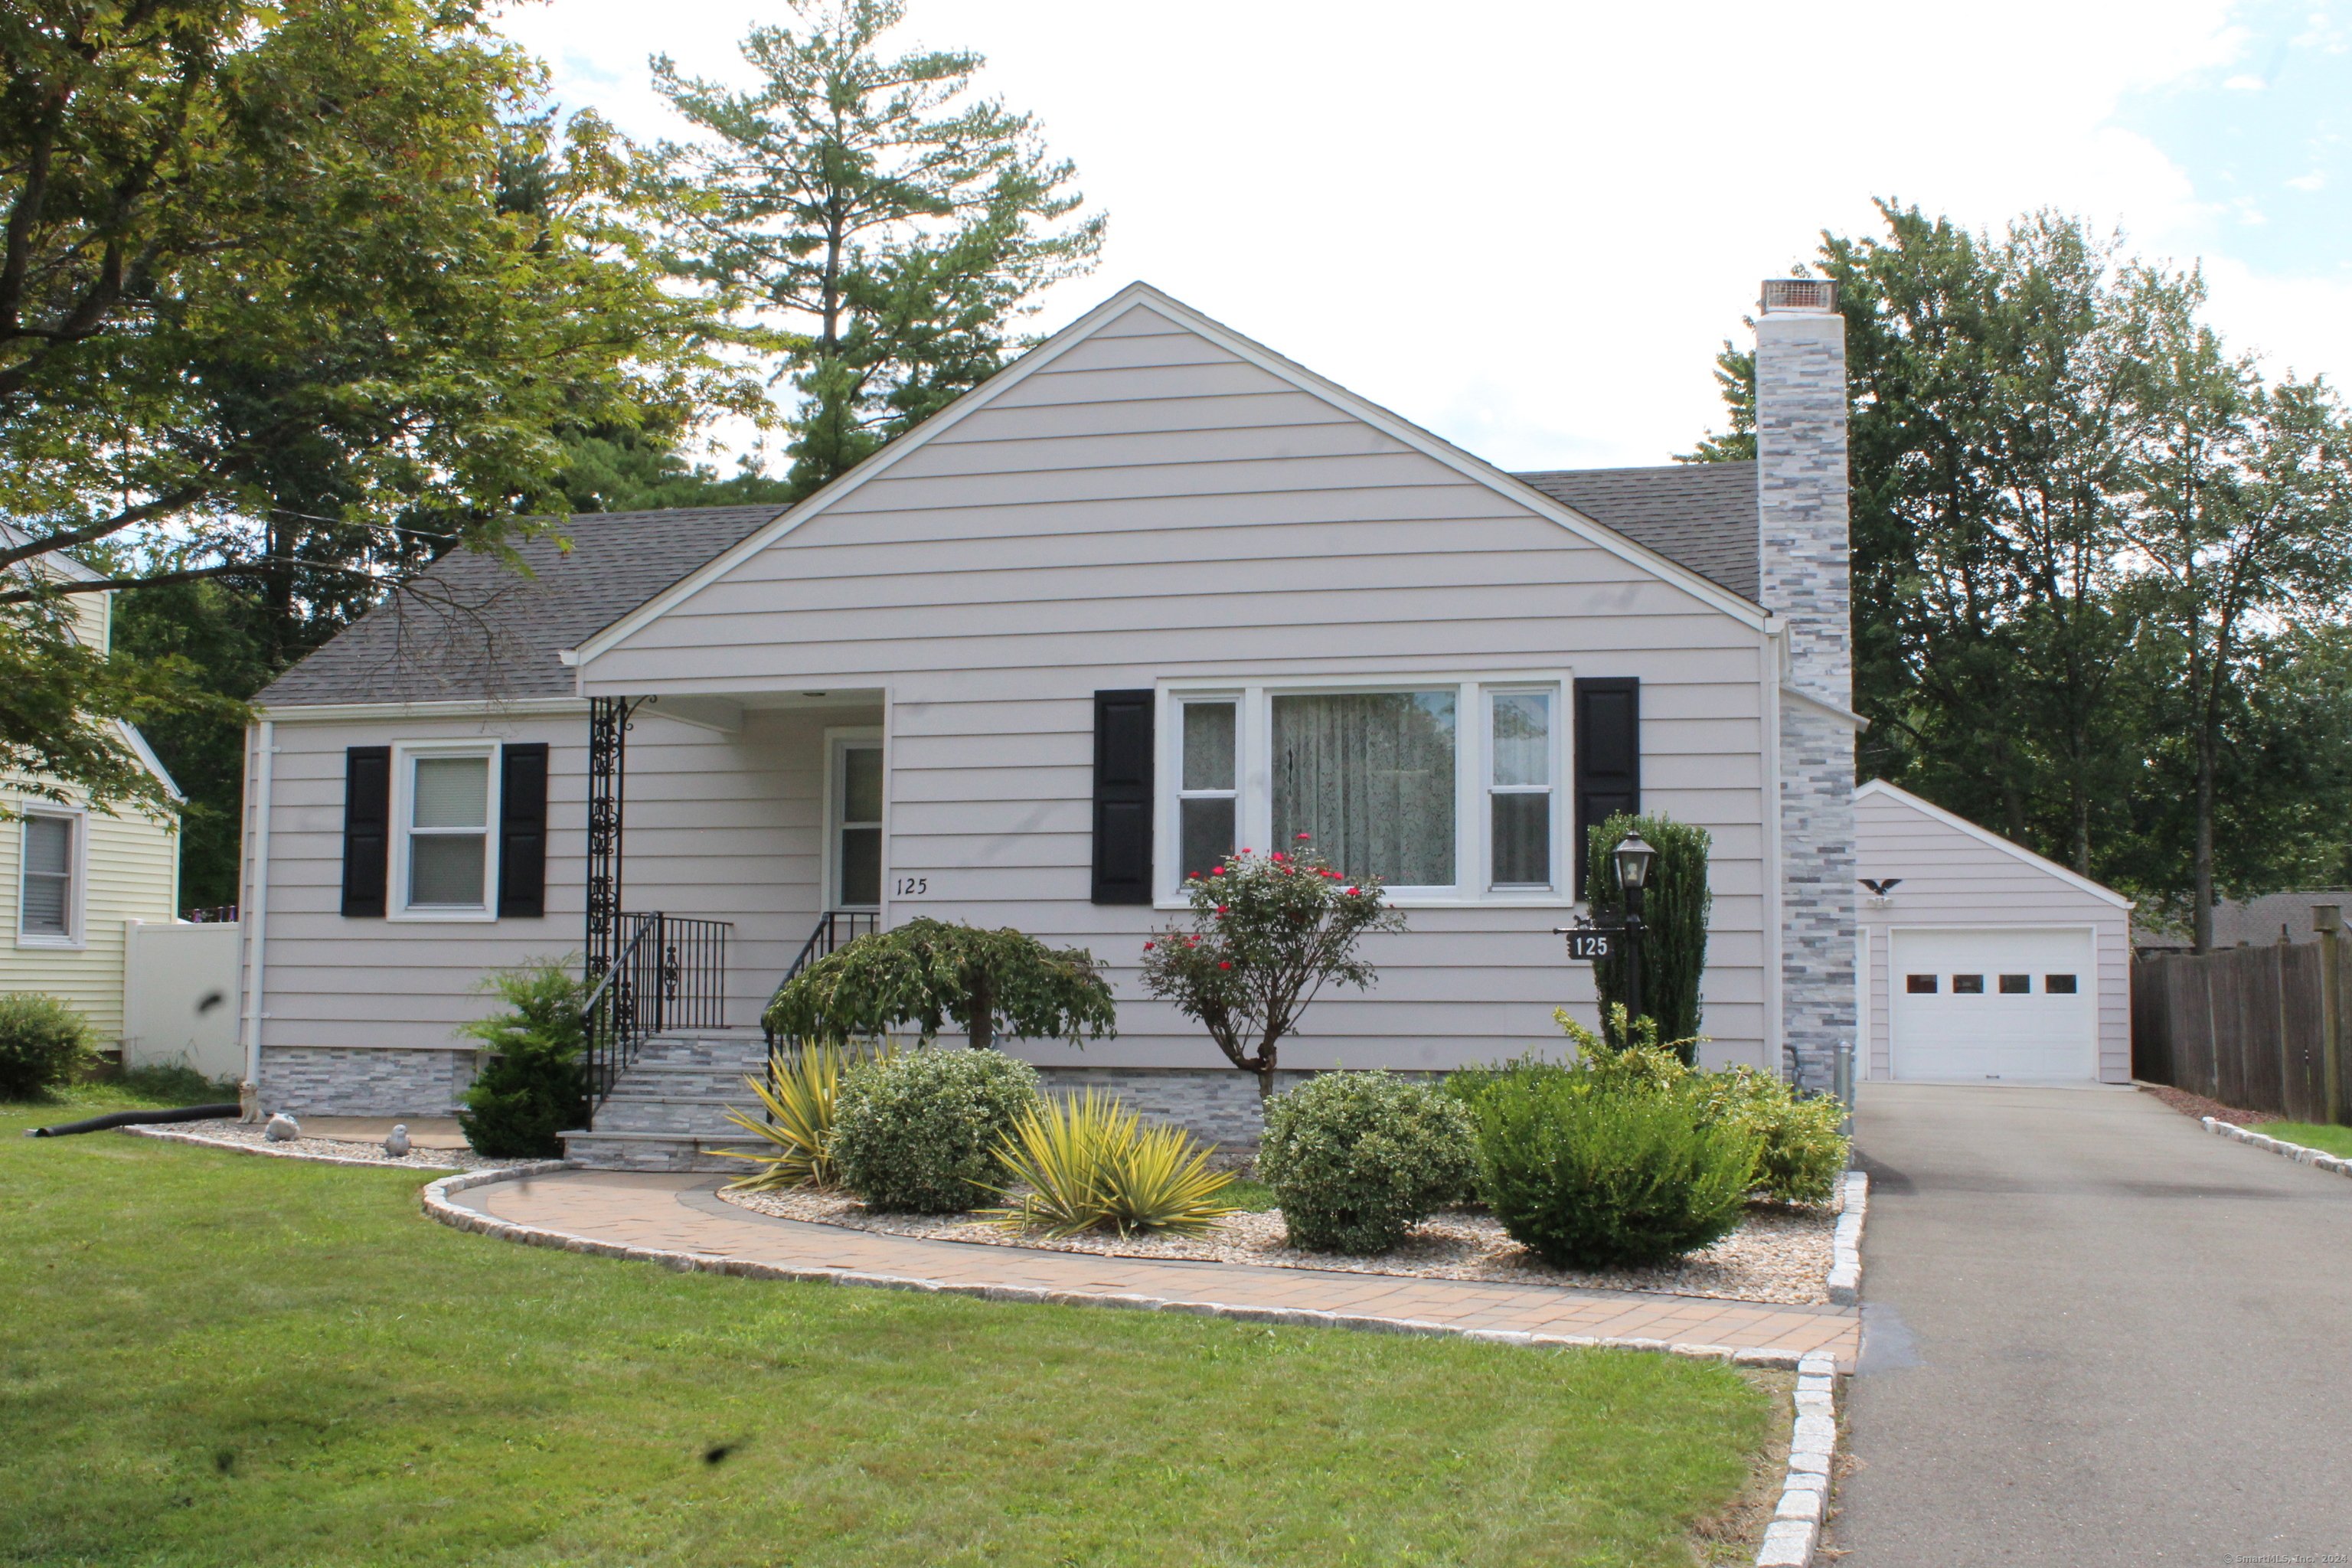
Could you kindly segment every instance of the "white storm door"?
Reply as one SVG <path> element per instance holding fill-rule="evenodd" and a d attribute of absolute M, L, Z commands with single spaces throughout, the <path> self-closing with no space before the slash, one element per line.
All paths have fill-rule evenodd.
<path fill-rule="evenodd" d="M 2093 932 L 2085 928 L 1895 929 L 1889 934 L 1886 975 L 1892 1074 L 1898 1079 L 1959 1081 L 2089 1081 L 2096 1079 L 2097 997 Z"/>

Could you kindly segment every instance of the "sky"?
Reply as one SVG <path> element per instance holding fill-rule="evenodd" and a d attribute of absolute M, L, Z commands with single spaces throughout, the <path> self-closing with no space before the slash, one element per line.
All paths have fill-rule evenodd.
<path fill-rule="evenodd" d="M 1138 278 L 1508 469 L 1663 463 L 1723 421 L 1712 358 L 1753 307 L 1757 282 L 1811 256 L 1821 232 L 1871 232 L 1874 197 L 1891 197 L 1980 229 L 2045 206 L 2123 230 L 2133 253 L 2203 268 L 2215 326 L 2278 371 L 2352 379 L 2352 0 L 1989 0 L 1802 5 L 1488 0 L 1191 0 L 1180 6 L 1066 0 L 909 0 L 903 46 L 971 48 L 989 58 L 980 88 L 1038 119 L 1051 150 L 1076 162 L 1089 204 L 1110 214 L 1099 269 L 1055 287 L 1034 324 L 1050 331 Z M 751 25 L 791 21 L 783 0 L 541 0 L 508 11 L 499 26 L 550 63 L 560 104 L 594 107 L 641 140 L 687 133 L 649 86 L 648 56 L 667 53 L 684 71 L 749 85 L 736 44 Z"/>

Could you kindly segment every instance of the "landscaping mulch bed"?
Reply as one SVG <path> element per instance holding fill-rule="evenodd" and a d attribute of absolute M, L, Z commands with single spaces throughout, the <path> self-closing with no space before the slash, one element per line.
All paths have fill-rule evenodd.
<path fill-rule="evenodd" d="M 1289 1247 L 1279 1211 L 1236 1214 L 1200 1238 L 1090 1234 L 1055 1241 L 1040 1234 L 1014 1235 L 968 1214 L 935 1216 L 874 1213 L 847 1194 L 797 1190 L 720 1193 L 724 1200 L 772 1216 L 921 1238 L 1137 1258 L 1223 1261 L 1267 1266 L 1559 1287 L 1637 1290 L 1784 1304 L 1827 1304 L 1826 1277 L 1832 1262 L 1832 1210 L 1758 1204 L 1734 1236 L 1675 1263 L 1644 1268 L 1581 1271 L 1549 1268 L 1510 1239 L 1495 1219 L 1472 1210 L 1446 1211 L 1422 1223 L 1394 1252 L 1370 1258 L 1307 1252 Z"/>
<path fill-rule="evenodd" d="M 2280 1121 L 2281 1117 L 2274 1114 L 2231 1107 L 2213 1100 L 2175 1088 L 2142 1082 L 2137 1086 L 2141 1091 L 2151 1095 L 2179 1113 L 2194 1119 L 2210 1117 L 2242 1127 Z"/>
<path fill-rule="evenodd" d="M 278 1155 L 338 1160 L 423 1169 L 471 1171 L 513 1164 L 518 1161 L 488 1158 L 468 1150 L 415 1147 L 405 1158 L 389 1156 L 379 1142 L 362 1142 L 307 1136 L 281 1142 L 267 1140 L 262 1126 L 246 1124 L 232 1119 L 123 1128 L 120 1131 L 144 1136 L 247 1148 Z"/>

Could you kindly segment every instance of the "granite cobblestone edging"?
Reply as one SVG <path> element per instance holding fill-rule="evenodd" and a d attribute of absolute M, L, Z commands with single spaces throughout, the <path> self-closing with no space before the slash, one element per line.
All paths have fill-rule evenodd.
<path fill-rule="evenodd" d="M 2201 1123 L 2210 1132 L 2262 1149 L 2288 1159 L 2341 1175 L 2352 1176 L 2352 1160 L 2307 1146 L 2273 1138 L 2246 1128 L 2209 1116 L 2200 1118 Z"/>
<path fill-rule="evenodd" d="M 1538 1334 L 1520 1331 L 1465 1329 L 1433 1321 L 1284 1308 L 1261 1308 L 1130 1294 L 1051 1290 L 832 1268 L 797 1268 L 752 1259 L 638 1247 L 506 1221 L 447 1201 L 454 1194 L 481 1185 L 580 1168 L 578 1163 L 560 1160 L 452 1174 L 425 1185 L 419 1198 L 427 1215 L 454 1228 L 526 1245 L 655 1264 L 677 1271 L 959 1296 L 997 1301 L 1161 1311 L 1236 1321 L 1472 1341 L 1540 1349 L 1606 1348 L 1641 1351 L 1798 1373 L 1790 1452 L 1778 1504 L 1755 1561 L 1758 1568 L 1811 1568 L 1827 1511 L 1837 1439 L 1834 1356 L 1823 1352 L 1802 1353 L 1769 1347 L 1743 1349 L 1650 1338 Z M 1867 1177 L 1856 1173 L 1846 1177 L 1846 1205 L 1839 1222 L 1833 1282 L 1845 1268 L 1850 1291 L 1859 1290 L 1858 1247 L 1866 1206 Z"/>
<path fill-rule="evenodd" d="M 1867 1209 L 1869 1183 L 1866 1173 L 1849 1171 L 1843 1177 L 1839 1217 L 1833 1232 L 1832 1267 L 1825 1282 L 1829 1300 L 1832 1305 L 1855 1305 L 1859 1302 L 1862 1265 L 1859 1248 Z"/>

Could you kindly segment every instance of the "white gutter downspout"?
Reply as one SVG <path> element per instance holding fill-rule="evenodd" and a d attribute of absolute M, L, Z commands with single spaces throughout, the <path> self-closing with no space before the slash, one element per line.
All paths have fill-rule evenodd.
<path fill-rule="evenodd" d="M 243 911 L 247 941 L 247 992 L 244 1022 L 245 1069 L 240 1118 L 247 1122 L 259 1121 L 260 1046 L 264 984 L 274 747 L 274 722 L 265 718 L 258 723 L 252 876 L 248 891 L 249 904 Z"/>

